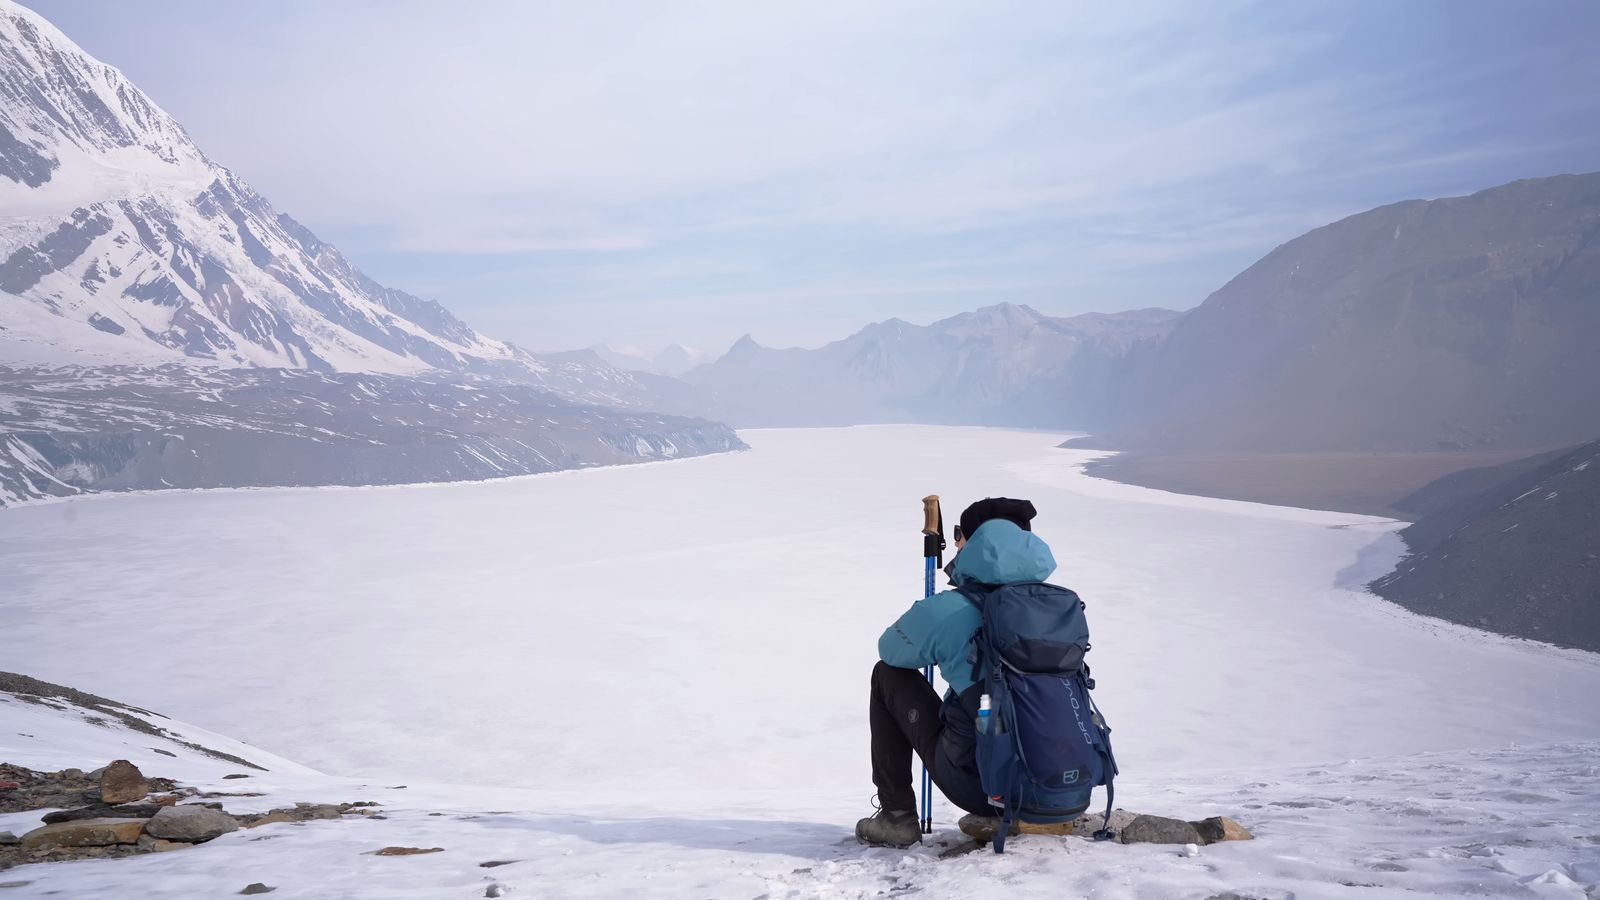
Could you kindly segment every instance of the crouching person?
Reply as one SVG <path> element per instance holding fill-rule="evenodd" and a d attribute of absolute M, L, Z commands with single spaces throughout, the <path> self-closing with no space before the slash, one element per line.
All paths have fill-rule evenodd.
<path fill-rule="evenodd" d="M 974 636 L 982 624 L 981 612 L 961 593 L 950 589 L 914 603 L 879 639 L 880 659 L 872 672 L 870 710 L 872 776 L 878 796 L 878 812 L 856 824 L 857 840 L 870 845 L 904 848 L 922 840 L 913 779 L 913 754 L 920 758 L 940 791 L 956 806 L 970 813 L 994 814 L 980 782 L 975 755 L 975 721 L 979 704 L 979 673 L 974 672 Z M 993 586 L 1045 581 L 1056 568 L 1050 548 L 1030 530 L 1036 512 L 1030 501 L 991 497 L 969 506 L 961 516 L 956 556 L 948 570 L 953 584 Z M 950 687 L 942 701 L 920 670 L 934 664 Z"/>

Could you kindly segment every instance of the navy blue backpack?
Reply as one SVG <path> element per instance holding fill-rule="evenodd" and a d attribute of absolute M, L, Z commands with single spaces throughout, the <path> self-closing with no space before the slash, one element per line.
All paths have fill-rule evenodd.
<path fill-rule="evenodd" d="M 982 787 L 1002 820 L 994 839 L 995 852 L 1000 853 L 1014 821 L 1046 824 L 1072 821 L 1088 808 L 1094 787 L 1106 786 L 1106 818 L 1094 839 L 1105 840 L 1115 836 L 1109 829 L 1116 765 L 1110 744 L 1110 729 L 1089 695 L 1095 684 L 1083 659 L 1090 647 L 1083 601 L 1071 590 L 1042 582 L 995 586 L 968 585 L 957 589 L 981 611 L 983 624 L 974 639 L 976 670 L 983 677 L 973 689 L 991 696 L 991 711 L 987 727 L 980 725 L 976 740 L 976 758 Z"/>

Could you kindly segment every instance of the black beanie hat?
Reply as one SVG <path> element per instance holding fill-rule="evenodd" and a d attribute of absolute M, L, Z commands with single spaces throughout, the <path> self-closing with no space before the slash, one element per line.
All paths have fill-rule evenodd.
<path fill-rule="evenodd" d="M 1030 520 L 1036 516 L 1036 510 L 1031 501 L 1007 498 L 986 498 L 970 505 L 961 513 L 959 526 L 965 539 L 970 539 L 979 526 L 992 519 L 1004 519 L 1010 521 L 1026 531 L 1031 531 Z"/>

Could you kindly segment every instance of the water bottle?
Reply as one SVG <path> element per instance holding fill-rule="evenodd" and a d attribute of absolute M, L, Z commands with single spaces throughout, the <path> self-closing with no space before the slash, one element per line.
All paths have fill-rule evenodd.
<path fill-rule="evenodd" d="M 978 734 L 989 734 L 993 726 L 993 721 L 990 695 L 983 693 L 980 697 L 980 704 L 976 721 L 976 730 Z"/>

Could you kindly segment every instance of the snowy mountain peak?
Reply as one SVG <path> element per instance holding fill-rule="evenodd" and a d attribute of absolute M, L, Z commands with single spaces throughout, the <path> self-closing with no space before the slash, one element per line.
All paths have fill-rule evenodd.
<path fill-rule="evenodd" d="M 81 203 L 142 192 L 161 184 L 177 184 L 192 188 L 210 179 L 213 167 L 179 124 L 113 67 L 95 60 L 43 18 L 10 0 L 0 0 L 0 197 L 8 216 L 68 213 Z"/>
<path fill-rule="evenodd" d="M 511 346 L 482 337 L 438 304 L 383 286 L 196 147 L 180 125 L 113 67 L 91 57 L 42 17 L 8 0 L 0 0 L 0 211 L 0 293 L 21 300 L 0 306 L 0 362 L 13 364 L 190 363 L 230 366 L 267 366 L 333 371 L 540 371 L 540 363 Z"/>
<path fill-rule="evenodd" d="M 942 333 L 960 337 L 1001 333 L 1022 334 L 1047 318 L 1028 306 L 1004 302 L 999 304 L 981 308 L 972 312 L 962 313 L 934 323 L 931 328 Z"/>

